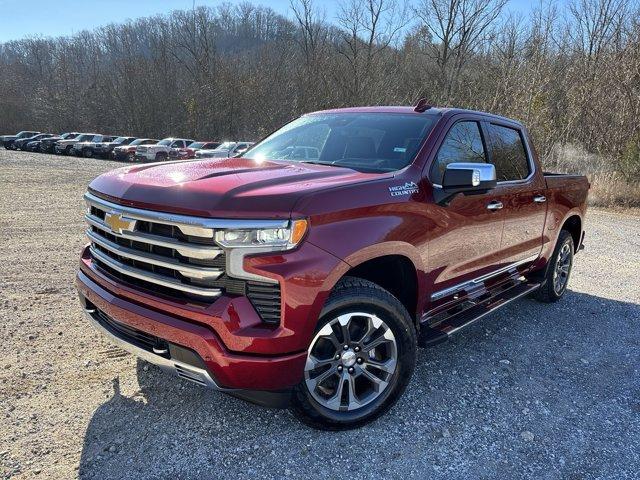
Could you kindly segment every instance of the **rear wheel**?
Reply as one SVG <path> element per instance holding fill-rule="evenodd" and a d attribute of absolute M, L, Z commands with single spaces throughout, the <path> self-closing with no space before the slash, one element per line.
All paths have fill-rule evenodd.
<path fill-rule="evenodd" d="M 134 162 L 135 160 L 135 153 L 128 153 L 127 156 L 127 160 L 130 162 Z"/>
<path fill-rule="evenodd" d="M 314 337 L 308 350 L 303 379 L 294 391 L 293 411 L 302 421 L 316 428 L 335 430 L 354 428 L 370 422 L 391 408 L 405 389 L 414 370 L 416 353 L 416 331 L 408 312 L 398 299 L 374 283 L 353 277 L 346 277 L 336 286 L 324 308 Z"/>
<path fill-rule="evenodd" d="M 86 149 L 83 149 L 82 153 L 84 157 L 89 158 L 93 157 L 93 149 L 89 148 L 84 148 Z"/>
<path fill-rule="evenodd" d="M 158 152 L 155 156 L 155 161 L 166 161 L 167 159 L 167 153 L 163 152 Z"/>
<path fill-rule="evenodd" d="M 544 281 L 543 286 L 536 291 L 535 296 L 537 300 L 547 303 L 551 303 L 559 300 L 565 294 L 569 280 L 571 269 L 573 265 L 574 247 L 573 239 L 570 233 L 563 229 L 560 233 L 556 247 L 550 261 Z"/>

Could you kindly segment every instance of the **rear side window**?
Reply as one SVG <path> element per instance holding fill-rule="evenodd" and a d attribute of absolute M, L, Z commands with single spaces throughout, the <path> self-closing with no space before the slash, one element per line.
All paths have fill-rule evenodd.
<path fill-rule="evenodd" d="M 527 178 L 530 173 L 530 168 L 526 152 L 520 131 L 515 129 L 494 124 L 490 124 L 491 147 L 492 159 L 496 169 L 497 181 L 508 181 L 521 180 Z"/>
<path fill-rule="evenodd" d="M 474 121 L 462 121 L 455 124 L 448 132 L 438 152 L 432 172 L 432 179 L 434 183 L 441 184 L 447 164 L 452 163 L 466 162 L 473 163 L 486 163 L 486 157 L 480 129 L 478 123 Z"/>

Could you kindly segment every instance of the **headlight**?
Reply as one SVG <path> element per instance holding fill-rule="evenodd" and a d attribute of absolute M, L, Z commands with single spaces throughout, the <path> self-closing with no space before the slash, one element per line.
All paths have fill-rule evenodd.
<path fill-rule="evenodd" d="M 218 231 L 216 233 L 215 239 L 218 244 L 226 248 L 261 247 L 270 247 L 274 250 L 288 250 L 293 248 L 298 245 L 306 233 L 308 227 L 308 223 L 306 219 L 291 221 L 290 227 L 284 228 L 246 229 L 234 229 Z"/>

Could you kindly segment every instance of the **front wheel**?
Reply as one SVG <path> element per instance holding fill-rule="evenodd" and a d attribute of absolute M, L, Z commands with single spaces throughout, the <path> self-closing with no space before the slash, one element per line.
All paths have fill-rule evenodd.
<path fill-rule="evenodd" d="M 87 158 L 92 158 L 94 155 L 93 149 L 89 148 L 85 148 L 82 153 L 83 153 L 83 156 Z"/>
<path fill-rule="evenodd" d="M 294 414 L 304 422 L 316 428 L 332 430 L 342 430 L 358 427 L 375 419 L 390 409 L 405 389 L 414 370 L 416 358 L 416 330 L 408 312 L 398 299 L 374 283 L 359 278 L 347 277 L 338 283 L 328 300 L 322 312 L 315 335 L 308 349 L 303 379 L 295 389 L 292 406 Z"/>
<path fill-rule="evenodd" d="M 561 230 L 555 249 L 550 261 L 544 280 L 544 284 L 536 291 L 535 296 L 536 299 L 545 303 L 550 303 L 555 302 L 564 296 L 568 284 L 572 266 L 573 266 L 574 248 L 573 238 L 567 230 Z"/>

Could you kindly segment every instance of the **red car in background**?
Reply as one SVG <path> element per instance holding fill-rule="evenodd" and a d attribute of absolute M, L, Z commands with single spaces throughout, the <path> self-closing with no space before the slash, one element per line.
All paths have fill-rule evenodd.
<path fill-rule="evenodd" d="M 222 143 L 218 142 L 208 142 L 197 141 L 190 144 L 185 148 L 181 148 L 173 149 L 169 152 L 169 157 L 173 159 L 188 159 L 195 158 L 196 150 L 207 149 L 213 149 L 218 147 Z"/>

